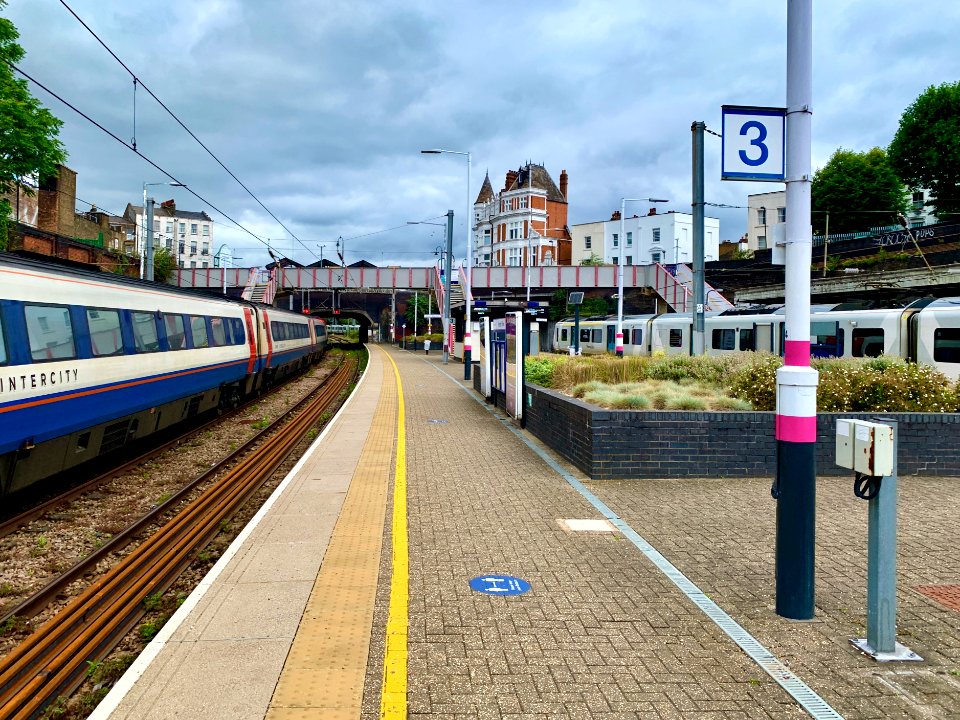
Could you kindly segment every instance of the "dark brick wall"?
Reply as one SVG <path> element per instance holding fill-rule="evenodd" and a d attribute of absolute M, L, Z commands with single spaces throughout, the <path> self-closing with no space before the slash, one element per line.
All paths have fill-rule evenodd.
<path fill-rule="evenodd" d="M 527 392 L 533 396 L 525 428 L 594 479 L 686 477 L 740 477 L 771 476 L 775 475 L 776 442 L 774 436 L 774 412 L 746 412 L 609 411 L 535 385 L 527 385 Z M 899 422 L 899 475 L 960 476 L 960 414 L 895 413 L 883 415 Z M 825 413 L 818 416 L 817 467 L 818 475 L 853 475 L 835 464 L 835 419 L 842 417 L 876 419 L 878 415 Z"/>

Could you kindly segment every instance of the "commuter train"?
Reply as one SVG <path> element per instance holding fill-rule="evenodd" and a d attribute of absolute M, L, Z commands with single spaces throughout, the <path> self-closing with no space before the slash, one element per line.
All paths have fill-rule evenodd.
<path fill-rule="evenodd" d="M 960 298 L 926 299 L 895 309 L 852 309 L 848 304 L 811 306 L 810 343 L 812 357 L 875 357 L 883 354 L 933 366 L 955 381 L 960 375 Z M 782 355 L 784 344 L 784 311 L 782 307 L 743 310 L 737 309 L 705 314 L 705 345 L 707 354 L 714 355 L 746 350 L 764 350 Z M 624 317 L 624 355 L 690 354 L 692 346 L 692 319 L 689 313 Z M 579 336 L 581 354 L 614 353 L 617 317 L 591 318 L 580 321 Z M 566 353 L 573 343 L 574 321 L 568 318 L 557 323 L 553 335 L 554 349 Z"/>
<path fill-rule="evenodd" d="M 227 407 L 318 360 L 325 348 L 327 336 L 324 322 L 318 318 L 243 301 L 113 275 L 58 266 L 0 253 L 0 499 L 34 485 L 54 474 L 79 465 L 208 410 Z"/>

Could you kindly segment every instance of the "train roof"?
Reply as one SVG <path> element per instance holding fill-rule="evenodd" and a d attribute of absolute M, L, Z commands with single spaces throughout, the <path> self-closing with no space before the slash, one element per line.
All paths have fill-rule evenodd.
<path fill-rule="evenodd" d="M 73 264 L 63 264 L 26 257 L 14 253 L 0 252 L 0 264 L 7 265 L 35 272 L 52 274 L 68 277 L 88 279 L 123 286 L 157 289 L 159 285 L 164 291 L 191 297 L 250 305 L 258 304 L 238 298 L 225 296 L 204 288 L 187 288 L 130 277 L 109 272 L 78 267 Z"/>

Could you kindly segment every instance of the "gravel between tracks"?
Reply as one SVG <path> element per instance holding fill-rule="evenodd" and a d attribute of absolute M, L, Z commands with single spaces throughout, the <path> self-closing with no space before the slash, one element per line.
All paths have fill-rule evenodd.
<path fill-rule="evenodd" d="M 239 414 L 189 436 L 154 460 L 49 513 L 0 540 L 0 613 L 6 612 L 52 579 L 221 459 L 316 388 L 333 371 L 341 353 L 332 350 L 318 366 L 255 403 Z M 312 437 L 305 439 L 286 462 L 208 546 L 164 598 L 150 604 L 150 610 L 134 637 L 128 638 L 114 654 L 128 656 L 107 664 L 113 671 L 97 678 L 99 687 L 82 688 L 73 701 L 65 704 L 50 716 L 67 719 L 84 717 L 109 685 L 144 644 L 199 581 L 293 465 L 311 441 Z M 66 595 L 33 620 L 0 629 L 0 655 L 5 654 L 33 629 L 44 622 L 87 585 L 86 581 L 76 583 Z M 113 555 L 102 568 L 117 561 Z M 199 494 L 206 484 L 192 493 Z"/>

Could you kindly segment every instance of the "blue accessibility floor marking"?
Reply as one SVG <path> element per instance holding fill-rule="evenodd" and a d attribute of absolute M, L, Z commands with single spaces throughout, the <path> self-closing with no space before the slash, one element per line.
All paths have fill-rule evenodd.
<path fill-rule="evenodd" d="M 844 720 L 842 716 L 704 593 L 676 567 L 634 530 L 599 498 L 544 451 L 532 442 L 510 422 L 504 425 L 575 489 L 628 539 L 728 636 L 816 720 Z M 431 365 L 439 372 L 445 375 L 481 406 L 498 419 L 503 419 L 492 408 L 454 377 L 435 365 Z"/>

